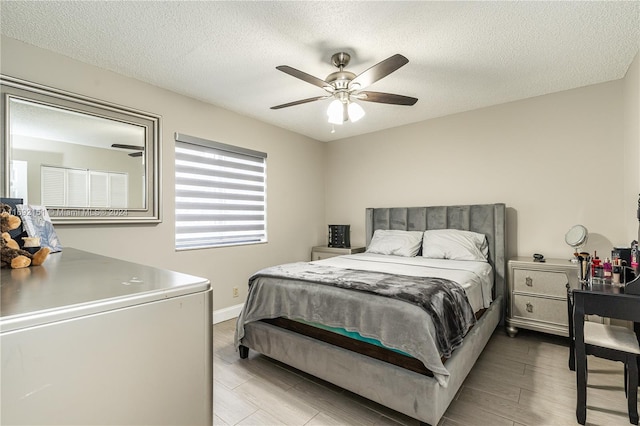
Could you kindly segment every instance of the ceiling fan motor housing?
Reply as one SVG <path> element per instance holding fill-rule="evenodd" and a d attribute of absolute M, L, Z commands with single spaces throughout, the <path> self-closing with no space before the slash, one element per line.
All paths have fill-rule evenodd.
<path fill-rule="evenodd" d="M 342 89 L 348 89 L 348 85 L 356 76 L 353 72 L 345 71 L 342 70 L 329 74 L 325 80 L 328 83 L 332 84 L 337 90 Z"/>

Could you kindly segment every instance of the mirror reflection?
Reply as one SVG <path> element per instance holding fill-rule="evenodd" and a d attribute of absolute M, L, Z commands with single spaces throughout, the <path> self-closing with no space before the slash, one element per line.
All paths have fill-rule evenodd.
<path fill-rule="evenodd" d="M 160 212 L 159 170 L 160 120 L 159 116 L 2 75 L 0 79 L 0 117 L 2 121 L 0 152 L 3 167 L 0 176 L 0 197 L 21 198 L 24 204 L 45 206 L 53 223 L 157 223 L 161 221 Z"/>
<path fill-rule="evenodd" d="M 144 165 L 145 133 L 144 127 L 81 113 L 12 97 L 9 101 L 9 115 L 11 148 L 10 177 L 10 197 L 22 198 L 26 204 L 45 205 L 49 207 L 82 207 L 145 208 L 145 169 Z"/>

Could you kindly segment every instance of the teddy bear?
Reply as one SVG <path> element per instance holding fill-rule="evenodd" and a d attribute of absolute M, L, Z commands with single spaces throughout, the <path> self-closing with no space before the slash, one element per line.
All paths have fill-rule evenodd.
<path fill-rule="evenodd" d="M 25 268 L 31 265 L 36 266 L 41 265 L 46 259 L 50 253 L 50 249 L 45 247 L 40 249 L 34 254 L 20 248 L 17 242 L 11 238 L 9 231 L 16 229 L 21 225 L 21 219 L 17 216 L 11 214 L 11 206 L 6 204 L 0 203 L 0 267 L 16 269 L 21 268 Z"/>

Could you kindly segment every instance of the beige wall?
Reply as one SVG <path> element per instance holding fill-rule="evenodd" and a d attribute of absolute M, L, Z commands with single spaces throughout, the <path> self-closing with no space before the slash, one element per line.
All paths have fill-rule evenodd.
<path fill-rule="evenodd" d="M 158 114 L 163 115 L 162 204 L 163 223 L 153 226 L 56 226 L 64 245 L 206 277 L 214 282 L 214 309 L 226 308 L 244 301 L 247 276 L 265 266 L 308 258 L 310 246 L 325 243 L 327 223 L 351 223 L 353 245 L 364 243 L 364 208 L 376 206 L 408 206 L 505 202 L 508 207 L 509 254 L 527 256 L 540 251 L 548 257 L 568 257 L 571 251 L 563 241 L 568 227 L 581 222 L 592 232 L 587 249 L 606 253 L 614 245 L 627 245 L 637 230 L 635 211 L 640 184 L 639 151 L 640 73 L 637 56 L 625 79 L 453 115 L 375 133 L 324 144 L 237 114 L 10 39 L 2 38 L 1 71 L 6 74 Z M 181 252 L 174 252 L 173 135 L 175 131 L 268 152 L 268 244 Z M 241 298 L 231 298 L 233 286 L 241 287 Z"/>
<path fill-rule="evenodd" d="M 623 207 L 629 204 L 622 181 L 628 179 L 637 190 L 638 167 L 637 140 L 626 143 L 623 128 L 624 111 L 637 107 L 637 99 L 625 108 L 623 101 L 624 80 L 606 83 L 476 110 L 329 143 L 327 178 L 327 221 L 333 223 L 349 223 L 352 228 L 352 243 L 364 243 L 364 208 L 369 207 L 438 205 L 505 202 L 508 208 L 509 255 L 529 256 L 538 251 L 548 257 L 569 257 L 572 251 L 564 242 L 564 234 L 574 224 L 583 223 L 591 233 L 588 249 L 608 253 L 613 245 L 627 245 L 631 239 L 628 222 L 635 217 L 635 210 L 629 211 Z M 625 148 L 635 149 L 633 165 L 623 169 Z"/>
<path fill-rule="evenodd" d="M 638 220 L 636 215 L 630 214 L 638 209 L 638 198 L 640 191 L 640 52 L 635 58 L 626 74 L 624 81 L 624 154 L 625 161 L 624 164 L 625 175 L 624 198 L 625 223 L 628 235 L 636 235 L 636 239 L 640 240 L 640 233 Z"/>
<path fill-rule="evenodd" d="M 246 294 L 247 279 L 256 270 L 273 264 L 308 259 L 311 247 L 325 240 L 324 197 L 324 175 L 326 167 L 325 144 L 293 133 L 133 79 L 78 62 L 63 56 L 3 37 L 1 41 L 0 71 L 4 74 L 161 115 L 162 119 L 162 223 L 158 225 L 130 226 L 55 226 L 64 246 L 76 248 L 205 277 L 212 281 L 214 288 L 214 310 L 242 303 Z M 267 152 L 268 220 L 268 244 L 178 252 L 174 251 L 174 131 L 257 150 Z M 233 286 L 240 287 L 240 298 L 232 298 Z"/>

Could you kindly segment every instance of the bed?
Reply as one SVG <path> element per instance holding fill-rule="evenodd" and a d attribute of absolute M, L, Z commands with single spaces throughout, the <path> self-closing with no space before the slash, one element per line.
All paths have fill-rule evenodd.
<path fill-rule="evenodd" d="M 505 271 L 505 204 L 500 204 L 397 208 L 366 208 L 366 232 L 367 252 L 312 262 L 300 262 L 264 269 L 251 278 L 251 290 L 236 325 L 236 345 L 244 359 L 251 349 L 419 420 L 423 424 L 437 424 L 479 356 L 496 327 L 504 318 Z M 445 229 L 444 234 L 482 236 L 486 261 L 439 259 L 431 252 Z M 440 314 L 425 314 L 425 304 L 442 299 L 441 295 L 425 301 L 415 295 L 413 288 L 447 288 L 449 280 L 454 282 L 448 291 L 454 299 L 464 292 L 466 302 L 461 304 L 441 303 Z M 422 237 L 417 255 L 379 252 L 381 235 Z M 374 293 L 369 289 L 371 283 L 382 284 Z M 448 339 L 443 339 L 440 328 L 444 323 Z M 456 315 L 449 313 L 447 306 L 455 306 Z"/>

